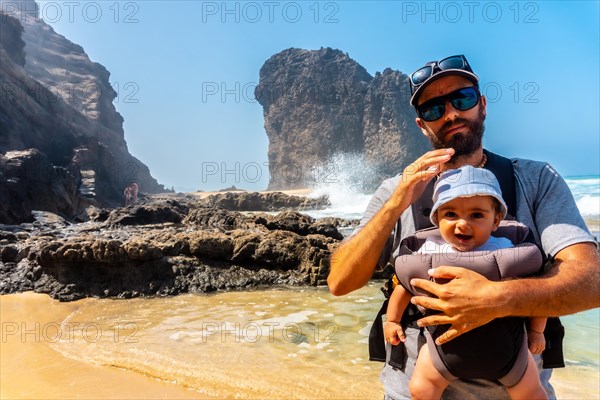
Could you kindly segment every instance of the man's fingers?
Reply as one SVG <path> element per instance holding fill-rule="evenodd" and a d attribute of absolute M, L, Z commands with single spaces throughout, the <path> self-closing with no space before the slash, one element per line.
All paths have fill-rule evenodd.
<path fill-rule="evenodd" d="M 429 151 L 424 154 L 420 157 L 415 160 L 415 164 L 417 164 L 421 162 L 427 162 L 434 158 L 440 158 L 438 159 L 446 158 L 450 158 L 447 156 L 451 156 L 455 153 L 454 149 L 450 148 L 445 148 L 441 149 L 438 149 Z"/>
<path fill-rule="evenodd" d="M 410 284 L 415 287 L 421 289 L 422 289 L 427 292 L 435 295 L 436 294 L 436 290 L 438 287 L 440 285 L 436 283 L 426 279 L 415 278 L 410 280 Z M 413 304 L 424 305 L 422 304 L 413 302 Z M 425 307 L 428 308 L 430 307 Z"/>
<path fill-rule="evenodd" d="M 419 326 L 450 325 L 449 329 L 435 341 L 439 343 L 445 343 L 464 333 L 489 322 L 499 316 L 494 306 L 490 306 L 490 302 L 486 300 L 490 293 L 494 293 L 497 282 L 493 282 L 476 272 L 459 267 L 447 266 L 442 266 L 428 272 L 434 280 L 418 279 L 411 279 L 411 285 L 432 295 L 430 296 L 415 296 L 411 298 L 411 303 L 432 310 L 440 311 L 441 313 L 424 317 L 418 321 Z M 441 279 L 445 283 L 438 283 Z"/>
<path fill-rule="evenodd" d="M 441 305 L 440 300 L 434 297 L 422 296 L 414 296 L 410 300 L 412 304 L 431 310 L 444 311 Z"/>
<path fill-rule="evenodd" d="M 428 270 L 428 274 L 431 278 L 450 280 L 463 277 L 471 272 L 462 267 L 446 266 L 439 266 L 439 267 Z M 442 286 L 439 284 L 430 280 L 416 278 L 411 280 L 411 285 L 424 290 L 434 295 L 439 297 Z"/>
<path fill-rule="evenodd" d="M 464 276 L 466 269 L 462 267 L 448 266 L 438 266 L 440 267 L 429 269 L 428 271 L 428 275 L 433 278 L 446 279 L 452 279 Z"/>
<path fill-rule="evenodd" d="M 473 329 L 481 325 L 469 324 L 461 324 L 459 325 L 453 325 L 445 332 L 437 338 L 435 342 L 437 345 L 441 345 Z"/>
<path fill-rule="evenodd" d="M 449 317 L 448 317 L 443 314 L 434 314 L 436 315 L 432 315 L 425 317 L 424 317 L 418 320 L 417 323 L 419 327 L 423 327 L 439 325 L 447 324 L 451 324 L 452 322 Z"/>
<path fill-rule="evenodd" d="M 436 339 L 435 341 L 436 345 L 441 345 L 457 337 L 462 333 L 464 333 L 465 332 L 460 332 L 453 326 L 450 328 Z"/>
<path fill-rule="evenodd" d="M 440 164 L 447 162 L 451 158 L 451 154 L 446 153 L 444 154 L 432 156 L 428 154 L 423 157 L 418 159 L 407 167 L 404 171 L 403 175 L 410 175 L 408 174 L 439 172 L 439 168 Z"/>

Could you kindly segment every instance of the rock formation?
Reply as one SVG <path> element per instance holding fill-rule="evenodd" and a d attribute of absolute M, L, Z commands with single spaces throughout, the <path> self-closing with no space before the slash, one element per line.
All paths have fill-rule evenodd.
<path fill-rule="evenodd" d="M 3 3 L 2 24 L 0 42 L 0 79 L 1 83 L 0 110 L 0 223 L 15 223 L 32 220 L 31 210 L 47 210 L 72 219 L 88 205 L 113 206 L 121 204 L 124 187 L 131 182 L 137 182 L 141 190 L 148 193 L 165 191 L 151 175 L 147 167 L 128 152 L 122 126 L 123 120 L 112 104 L 116 94 L 110 85 L 108 71 L 99 64 L 91 61 L 82 48 L 58 34 L 35 14 L 36 4 L 30 0 Z"/>
<path fill-rule="evenodd" d="M 180 196 L 164 194 L 146 200 L 141 204 L 115 209 L 90 209 L 90 222 L 72 224 L 49 212 L 34 212 L 35 222 L 16 225 L 0 225 L 0 294 L 33 290 L 67 302 L 88 296 L 126 298 L 139 296 L 166 295 L 278 285 L 323 285 L 328 274 L 330 257 L 342 237 L 336 227 L 345 222 L 339 219 L 317 220 L 292 209 L 281 210 L 277 215 L 262 213 L 244 213 L 206 206 L 192 196 Z M 264 210 L 270 207 L 256 201 L 254 206 Z M 262 202 L 270 201 L 264 196 Z"/>
<path fill-rule="evenodd" d="M 275 211 L 283 209 L 297 209 L 301 210 L 316 209 L 322 209 L 332 205 L 326 195 L 318 198 L 311 198 L 300 196 L 287 195 L 281 192 L 269 192 L 265 193 L 253 192 L 245 192 L 237 193 L 229 192 L 210 195 L 198 202 L 207 207 L 216 207 L 236 211 L 252 210 L 253 211 Z"/>
<path fill-rule="evenodd" d="M 260 80 L 255 92 L 255 97 L 263 107 L 265 129 L 269 139 L 268 155 L 271 179 L 268 187 L 273 190 L 295 188 L 322 182 L 339 180 L 345 166 L 332 164 L 340 154 L 349 154 L 361 163 L 362 174 L 356 176 L 365 191 L 373 190 L 383 179 L 397 174 L 407 164 L 429 149 L 429 144 L 414 123 L 415 113 L 409 106 L 410 90 L 407 76 L 389 68 L 373 77 L 346 53 L 326 47 L 316 51 L 297 49 L 288 49 L 276 54 L 266 61 L 260 71 Z"/>

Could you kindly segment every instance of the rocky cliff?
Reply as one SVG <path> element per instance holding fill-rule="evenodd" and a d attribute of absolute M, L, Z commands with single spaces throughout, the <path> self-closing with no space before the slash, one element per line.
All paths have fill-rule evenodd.
<path fill-rule="evenodd" d="M 82 48 L 58 34 L 35 14 L 35 1 L 3 2 L 2 33 L 0 40 L 0 79 L 1 83 L 0 104 L 0 223 L 15 223 L 32 220 L 31 210 L 45 210 L 55 212 L 67 218 L 73 218 L 87 205 L 114 206 L 122 202 L 123 188 L 135 181 L 143 192 L 153 193 L 165 190 L 151 175 L 147 167 L 128 152 L 122 125 L 123 119 L 111 103 L 116 95 L 110 84 L 108 71 L 101 65 L 91 61 Z"/>
<path fill-rule="evenodd" d="M 340 155 L 351 155 L 353 160 L 360 165 L 361 173 L 356 175 L 361 188 L 367 191 L 373 190 L 383 179 L 397 174 L 407 164 L 429 149 L 429 144 L 414 122 L 415 114 L 409 105 L 410 91 L 407 75 L 389 69 L 372 76 L 346 53 L 329 48 L 323 48 L 319 50 L 287 49 L 273 56 L 261 67 L 259 83 L 255 91 L 255 97 L 263 107 L 265 129 L 269 139 L 268 155 L 271 178 L 269 189 L 292 188 L 339 180 L 347 165 L 335 164 Z"/>

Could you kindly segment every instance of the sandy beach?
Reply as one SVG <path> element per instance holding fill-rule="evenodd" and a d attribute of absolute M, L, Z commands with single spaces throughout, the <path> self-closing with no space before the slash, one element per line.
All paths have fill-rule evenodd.
<path fill-rule="evenodd" d="M 174 384 L 157 380 L 134 372 L 116 368 L 85 363 L 68 358 L 51 348 L 51 343 L 64 337 L 57 338 L 57 327 L 68 315 L 79 307 L 79 303 L 60 303 L 51 299 L 46 294 L 25 293 L 16 295 L 0 295 L 0 318 L 2 329 L 2 339 L 0 343 L 0 399 L 26 399 L 75 398 L 94 399 L 98 398 L 115 399 L 197 399 L 210 397 Z"/>
<path fill-rule="evenodd" d="M 243 383 L 229 387 L 228 382 L 238 382 L 249 374 L 242 363 L 234 371 L 213 355 L 208 357 L 217 365 L 207 365 L 201 362 L 193 367 L 200 371 L 207 371 L 212 380 L 190 390 L 182 385 L 155 379 L 142 373 L 107 365 L 97 365 L 72 359 L 55 350 L 52 345 L 58 341 L 71 342 L 70 335 L 77 336 L 78 332 L 70 333 L 64 328 L 58 336 L 57 328 L 81 307 L 97 300 L 89 299 L 68 303 L 60 303 L 45 295 L 30 292 L 20 294 L 0 296 L 0 309 L 2 332 L 0 375 L 0 399 L 49 399 L 53 398 L 72 399 L 185 399 L 240 398 L 258 399 L 271 398 L 315 398 L 312 385 L 315 377 L 306 376 L 300 380 L 281 368 L 272 371 L 272 376 L 262 375 L 255 379 L 266 380 L 276 393 L 259 389 L 251 383 Z M 374 372 L 367 374 L 355 383 L 360 387 L 352 398 L 378 398 L 382 390 Z M 282 373 L 298 382 L 299 390 L 279 380 Z M 338 389 L 339 395 L 324 397 L 332 399 L 340 398 L 347 387 Z M 134 364 L 142 365 L 147 360 L 134 360 Z M 330 384 L 324 381 L 319 385 L 326 387 Z M 255 355 L 257 362 L 261 357 L 250 350 Z M 116 303 L 125 303 L 118 300 L 111 300 Z M 192 346 L 188 351 L 196 351 Z M 318 376 L 323 372 L 315 371 Z"/>
<path fill-rule="evenodd" d="M 222 392 L 216 397 L 218 383 L 205 386 L 203 393 L 188 389 L 178 384 L 157 380 L 143 374 L 111 366 L 82 362 L 66 357 L 51 346 L 55 341 L 68 339 L 68 331 L 56 332 L 60 324 L 89 300 L 70 303 L 60 303 L 43 294 L 24 293 L 0 296 L 0 312 L 2 328 L 1 355 L 1 375 L 0 394 L 2 399 L 91 398 L 122 399 L 178 399 L 223 398 Z M 557 370 L 552 380 L 560 399 L 597 399 L 600 392 L 600 376 L 597 368 L 569 367 Z M 364 371 L 363 379 L 372 383 L 365 388 L 363 383 L 361 387 L 364 398 L 378 398 L 381 394 L 381 388 L 377 379 L 379 364 L 372 364 L 373 368 Z M 288 398 L 308 398 L 307 394 L 296 393 Z M 243 398 L 258 398 L 249 391 Z M 343 391 L 336 396 L 327 398 L 341 398 Z M 273 371 L 275 376 L 282 371 Z M 240 397 L 239 391 L 234 397 Z M 309 381 L 314 378 L 306 377 Z"/>

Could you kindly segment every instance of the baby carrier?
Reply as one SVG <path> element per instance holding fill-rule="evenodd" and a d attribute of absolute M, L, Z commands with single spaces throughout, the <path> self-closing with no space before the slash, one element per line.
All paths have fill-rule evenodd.
<path fill-rule="evenodd" d="M 434 345 L 434 340 L 440 336 L 448 329 L 449 325 L 428 326 L 424 331 L 432 360 L 438 371 L 449 381 L 457 378 L 497 380 L 507 387 L 515 385 L 521 378 L 526 369 L 528 360 L 527 345 L 522 318 L 509 317 L 497 319 L 470 331 L 440 346 Z M 536 274 L 542 266 L 542 255 L 535 244 L 526 241 L 529 231 L 527 227 L 514 221 L 503 221 L 492 236 L 508 238 L 515 247 L 492 250 L 436 253 L 424 254 L 415 252 L 429 239 L 442 240 L 439 229 L 426 229 L 404 239 L 401 244 L 400 253 L 395 259 L 395 272 L 400 284 L 413 295 L 427 294 L 409 283 L 412 278 L 428 279 L 427 270 L 443 265 L 460 265 L 479 273 L 491 281 L 498 281 L 506 278 L 530 276 Z M 435 312 L 429 310 L 420 309 L 426 316 Z"/>
<path fill-rule="evenodd" d="M 487 157 L 486 168 L 493 172 L 499 182 L 508 210 L 507 220 L 515 220 L 516 201 L 515 180 L 512 162 L 508 159 L 484 150 Z M 372 325 L 369 337 L 369 360 L 385 362 L 386 357 L 382 318 L 387 309 L 388 299 L 398 281 L 394 274 L 382 289 L 386 298 Z M 562 340 L 564 336 L 564 329 L 558 318 L 548 318 L 544 333 L 546 340 L 546 348 L 542 354 L 544 368 L 555 368 L 564 367 L 564 362 L 562 350 Z M 412 213 L 416 231 L 432 227 L 429 217 L 433 204 L 432 197 L 434 183 L 432 180 L 428 185 L 420 199 L 412 205 Z M 392 346 L 392 352 L 388 361 L 390 365 L 403 371 L 406 365 L 407 354 L 403 343 L 397 346 Z M 420 329 L 416 324 L 417 320 L 424 316 L 414 305 L 409 304 L 403 315 L 401 323 L 404 329 L 411 327 Z M 544 257 L 544 269 L 551 265 L 553 259 Z M 535 243 L 531 234 L 523 241 Z M 448 343 L 452 343 L 460 338 L 459 336 Z"/>

